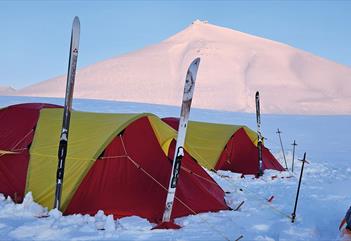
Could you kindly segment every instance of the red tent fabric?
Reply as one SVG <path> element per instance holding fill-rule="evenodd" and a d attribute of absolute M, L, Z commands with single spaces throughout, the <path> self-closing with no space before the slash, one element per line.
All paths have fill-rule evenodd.
<path fill-rule="evenodd" d="M 246 174 L 257 174 L 259 171 L 258 154 L 258 150 L 257 148 L 250 139 L 243 128 L 240 128 L 232 137 L 227 143 L 215 167 L 215 170 L 228 170 L 239 173 Z M 284 169 L 279 163 L 276 159 L 266 147 L 262 146 L 263 170 L 268 169 L 272 169 L 280 171 L 284 171 Z"/>
<path fill-rule="evenodd" d="M 9 196 L 16 202 L 22 202 L 24 194 L 29 156 L 29 147 L 32 141 L 34 134 L 34 130 L 39 117 L 39 113 L 42 108 L 47 108 L 60 107 L 56 105 L 37 103 L 28 103 L 26 104 L 21 104 L 9 106 L 0 110 L 0 150 L 2 151 L 0 154 L 0 192 L 7 196 Z M 6 151 L 15 152 L 6 154 Z"/>
<path fill-rule="evenodd" d="M 243 128 L 239 128 L 232 136 L 223 148 L 223 150 L 214 168 L 216 170 L 227 170 L 238 173 L 247 174 L 251 174 L 255 175 L 259 172 L 258 155 L 258 151 L 256 146 L 251 140 Z M 267 148 L 263 146 L 262 149 L 263 169 L 272 169 L 280 171 L 284 171 L 284 169 L 277 160 Z M 165 122 L 177 131 L 179 124 L 179 118 L 168 117 L 161 119 Z"/>
<path fill-rule="evenodd" d="M 161 221 L 164 209 L 171 168 L 172 158 L 167 158 L 159 144 L 147 117 L 142 117 L 132 123 L 110 143 L 101 156 L 94 164 L 78 188 L 65 212 L 67 214 L 80 213 L 94 215 L 99 209 L 103 210 L 108 214 L 113 214 L 115 218 L 136 215 L 146 218 L 153 222 Z M 183 159 L 176 194 L 176 198 L 171 218 L 202 212 L 223 210 L 228 208 L 224 200 L 224 192 L 215 182 L 187 153 Z"/>

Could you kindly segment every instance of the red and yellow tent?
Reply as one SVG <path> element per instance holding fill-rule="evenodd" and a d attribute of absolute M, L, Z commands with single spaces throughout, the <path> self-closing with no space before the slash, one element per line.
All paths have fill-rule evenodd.
<path fill-rule="evenodd" d="M 172 161 L 164 152 L 163 146 L 174 147 L 172 143 L 177 132 L 152 114 L 111 114 L 80 112 L 73 111 L 71 117 L 70 134 L 69 138 L 61 203 L 63 212 L 67 214 L 79 213 L 86 214 L 95 214 L 98 210 L 102 210 L 107 214 L 112 214 L 116 217 L 136 215 L 143 217 L 155 222 L 160 221 L 163 214 Z M 26 174 L 15 169 L 10 170 L 10 174 L 14 177 L 24 179 L 23 186 L 14 187 L 12 191 L 6 193 L 3 184 L 9 181 L 6 177 L 0 179 L 0 191 L 12 196 L 21 190 L 32 193 L 35 201 L 48 208 L 53 207 L 56 178 L 57 154 L 63 112 L 63 108 L 42 108 L 35 124 L 35 130 L 27 157 Z M 218 185 L 187 152 L 183 159 L 172 218 L 204 212 L 229 209 L 224 200 L 224 192 Z M 15 160 L 17 153 L 13 153 L 9 146 L 2 145 L 3 154 L 0 158 L 0 165 L 6 159 Z M 24 137 L 24 133 L 18 133 L 14 139 L 19 140 Z M 7 132 L 0 120 L 0 133 Z M 18 114 L 17 118 L 26 119 L 27 115 Z M 6 121 L 6 114 L 3 114 L 2 122 Z M 10 130 L 16 131 L 15 124 Z"/>
<path fill-rule="evenodd" d="M 186 148 L 193 157 L 197 160 L 200 165 L 210 170 L 228 170 L 239 173 L 248 174 L 256 174 L 259 172 L 257 142 L 257 133 L 245 126 L 239 125 L 229 125 L 213 123 L 190 121 L 188 125 L 186 141 Z M 284 169 L 277 160 L 266 147 L 263 146 L 262 151 L 263 165 L 263 169 L 272 169 L 280 171 L 284 171 Z M 179 118 L 175 118 L 169 117 L 161 119 L 166 123 L 173 128 L 177 130 L 179 123 Z"/>

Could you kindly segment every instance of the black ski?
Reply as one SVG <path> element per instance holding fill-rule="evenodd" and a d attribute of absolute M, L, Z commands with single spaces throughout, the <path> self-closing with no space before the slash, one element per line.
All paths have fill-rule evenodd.
<path fill-rule="evenodd" d="M 64 172 L 65 161 L 67 152 L 68 140 L 69 129 L 71 112 L 72 108 L 72 103 L 75 78 L 78 54 L 80 33 L 80 25 L 79 18 L 75 16 L 72 27 L 70 48 L 68 70 L 66 88 L 65 101 L 63 117 L 62 128 L 60 138 L 58 153 L 58 164 L 56 182 L 56 187 L 54 203 L 54 208 L 60 209 L 62 189 L 63 184 Z"/>
<path fill-rule="evenodd" d="M 258 176 L 262 176 L 263 174 L 263 169 L 262 150 L 262 140 L 261 127 L 260 110 L 260 106 L 259 91 L 257 91 L 255 96 L 256 108 L 256 117 L 257 127 L 258 141 L 257 145 L 258 153 L 258 159 L 259 171 Z"/>

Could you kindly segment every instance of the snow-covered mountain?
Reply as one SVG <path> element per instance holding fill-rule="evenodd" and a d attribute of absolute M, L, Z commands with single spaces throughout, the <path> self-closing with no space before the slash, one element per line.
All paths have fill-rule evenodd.
<path fill-rule="evenodd" d="M 197 20 L 184 30 L 158 44 L 121 56 L 97 63 L 79 70 L 76 78 L 75 97 L 80 98 L 86 98 L 116 100 L 173 105 L 180 105 L 186 70 L 193 58 L 199 56 L 201 59 L 193 102 L 194 107 L 234 111 L 253 112 L 255 106 L 254 95 L 258 89 L 261 95 L 262 111 L 266 113 L 325 114 L 351 114 L 351 68 L 333 62 L 297 49 L 281 43 L 246 34 L 230 29 L 217 26 Z M 64 97 L 66 77 L 64 75 L 59 77 L 42 82 L 17 91 L 15 95 L 53 97 Z"/>

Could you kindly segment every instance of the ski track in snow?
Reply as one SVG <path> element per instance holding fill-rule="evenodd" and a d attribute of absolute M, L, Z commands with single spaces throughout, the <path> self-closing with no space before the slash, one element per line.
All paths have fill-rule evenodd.
<path fill-rule="evenodd" d="M 266 139 L 267 145 L 284 166 L 279 140 L 275 132 L 278 127 L 283 131 L 282 135 L 288 166 L 291 167 L 292 154 L 291 149 L 294 138 L 298 144 L 295 159 L 295 167 L 294 174 L 287 172 L 266 171 L 262 178 L 256 179 L 252 176 L 241 177 L 241 175 L 225 171 L 210 174 L 226 192 L 226 201 L 234 209 L 241 201 L 246 201 L 238 211 L 221 211 L 217 213 L 204 213 L 175 219 L 183 228 L 179 230 L 150 230 L 154 225 L 144 219 L 134 216 L 115 220 L 99 211 L 95 216 L 81 215 L 62 216 L 58 210 L 51 210 L 48 217 L 38 218 L 49 211 L 33 201 L 29 193 L 22 204 L 15 204 L 0 194 L 0 240 L 164 240 L 234 240 L 243 234 L 243 240 L 269 241 L 274 240 L 338 240 L 338 226 L 348 207 L 351 203 L 351 199 L 346 184 L 351 182 L 351 172 L 349 155 L 351 148 L 347 140 L 351 130 L 350 126 L 351 116 L 287 116 L 262 114 L 262 132 Z M 180 111 L 178 107 L 120 102 L 85 100 L 74 100 L 73 106 L 75 110 L 103 112 L 152 112 L 162 117 L 169 116 L 178 116 Z M 239 124 L 245 124 L 255 130 L 255 115 L 251 114 L 192 109 L 190 120 Z M 305 151 L 310 164 L 306 164 L 299 199 L 296 222 L 292 224 L 288 217 L 293 209 L 301 163 L 296 159 L 300 159 Z M 0 97 L 0 106 L 26 102 L 47 102 L 61 105 L 64 99 L 21 97 Z M 266 200 L 274 196 L 271 204 Z"/>

